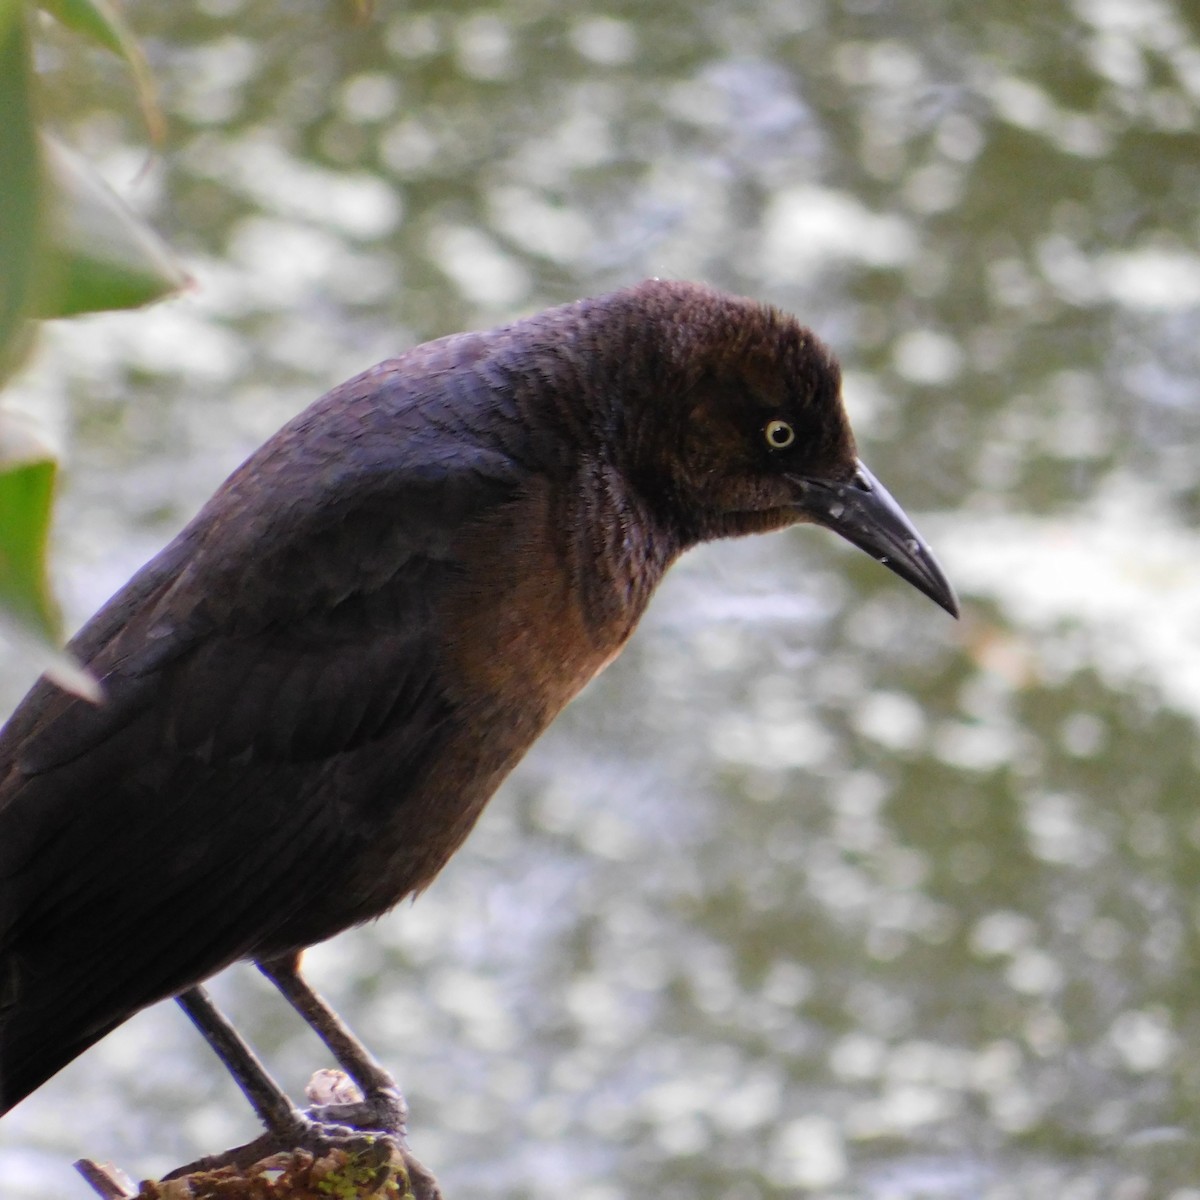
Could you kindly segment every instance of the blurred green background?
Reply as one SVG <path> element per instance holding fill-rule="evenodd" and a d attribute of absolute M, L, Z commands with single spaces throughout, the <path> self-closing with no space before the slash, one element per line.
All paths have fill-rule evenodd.
<path fill-rule="evenodd" d="M 158 83 L 169 132 L 154 154 L 123 68 L 48 27 L 36 39 L 45 119 L 175 246 L 196 287 L 150 310 L 51 324 L 11 396 L 71 446 L 57 523 L 58 590 L 74 627 L 180 527 L 246 452 L 326 387 L 416 342 L 656 275 L 701 279 L 793 310 L 839 350 L 863 457 L 918 521 L 965 601 L 958 626 L 865 557 L 815 529 L 705 548 L 675 568 L 626 654 L 570 708 L 494 801 L 467 847 L 417 903 L 309 953 L 310 974 L 400 1077 L 412 1108 L 412 1144 L 450 1196 L 524 1200 L 1037 1199 L 1200 1200 L 1200 825 L 1196 723 L 1200 716 L 1200 141 L 1200 12 L 1187 0 L 974 0 L 501 1 L 491 6 L 380 2 L 370 21 L 321 0 L 207 0 L 180 6 L 136 0 L 125 9 Z M 86 1195 L 69 1162 L 87 1154 L 146 1177 L 254 1135 L 253 1117 L 181 1015 L 167 1004 L 136 1017 L 0 1123 L 0 1191 L 15 1200 Z M 217 980 L 217 996 L 295 1090 L 327 1057 L 248 966 Z M 14 658 L 0 662 L 0 704 L 16 704 L 32 672 Z"/>

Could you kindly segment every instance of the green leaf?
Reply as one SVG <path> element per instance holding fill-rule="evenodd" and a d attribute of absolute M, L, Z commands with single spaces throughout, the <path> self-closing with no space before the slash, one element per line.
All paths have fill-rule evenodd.
<path fill-rule="evenodd" d="M 84 36 L 121 57 L 126 57 L 126 46 L 131 41 L 127 30 L 117 13 L 101 0 L 39 0 L 39 7 L 53 16 L 66 27 Z"/>
<path fill-rule="evenodd" d="M 60 618 L 48 587 L 45 555 L 57 470 L 54 455 L 26 426 L 15 413 L 0 411 L 0 602 L 10 616 L 51 642 L 60 636 Z"/>
<path fill-rule="evenodd" d="M 48 586 L 47 547 L 58 464 L 52 451 L 16 413 L 0 409 L 0 626 L 21 653 L 63 688 L 97 702 L 102 697 L 97 681 L 60 650 L 61 616 Z"/>
<path fill-rule="evenodd" d="M 139 45 L 121 16 L 106 0 L 39 0 L 39 6 L 66 27 L 124 59 L 130 68 L 136 86 L 139 101 L 152 141 L 157 144 L 163 136 L 163 118 L 155 93 L 153 79 Z"/>
<path fill-rule="evenodd" d="M 21 351 L 26 343 L 24 321 L 29 306 L 40 241 L 41 183 L 39 154 L 31 101 L 31 76 L 28 32 L 22 3 L 18 0 L 0 0 L 0 193 L 0 381 L 12 372 L 22 356 Z"/>
<path fill-rule="evenodd" d="M 44 285 L 40 287 L 31 312 L 38 317 L 59 317 L 98 311 L 139 307 L 182 289 L 190 280 L 165 243 L 117 197 L 88 165 L 59 144 L 45 140 L 45 158 L 49 175 L 50 209 Z"/>

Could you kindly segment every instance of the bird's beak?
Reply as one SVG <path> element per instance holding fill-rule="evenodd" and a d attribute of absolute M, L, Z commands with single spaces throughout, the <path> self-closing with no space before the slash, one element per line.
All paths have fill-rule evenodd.
<path fill-rule="evenodd" d="M 895 499 L 860 461 L 852 479 L 837 483 L 811 478 L 792 477 L 800 492 L 796 505 L 810 520 L 831 530 L 866 552 L 919 590 L 956 618 L 959 614 L 958 601 L 950 584 L 927 546 Z"/>

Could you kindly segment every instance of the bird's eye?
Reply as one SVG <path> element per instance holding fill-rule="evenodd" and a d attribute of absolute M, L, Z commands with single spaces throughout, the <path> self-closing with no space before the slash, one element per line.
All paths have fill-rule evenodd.
<path fill-rule="evenodd" d="M 787 448 L 795 441 L 795 431 L 791 424 L 785 421 L 777 419 L 767 423 L 764 430 L 764 435 L 769 446 L 776 450 Z"/>

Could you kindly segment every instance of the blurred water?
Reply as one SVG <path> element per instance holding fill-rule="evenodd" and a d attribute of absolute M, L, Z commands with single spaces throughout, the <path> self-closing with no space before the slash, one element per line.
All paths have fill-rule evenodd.
<path fill-rule="evenodd" d="M 42 52 L 49 113 L 186 255 L 197 290 L 162 308 L 52 328 L 18 399 L 66 434 L 72 454 L 59 531 L 62 589 L 79 621 L 179 527 L 246 451 L 331 383 L 417 341 L 657 274 L 706 280 L 795 310 L 839 349 L 864 457 L 918 518 L 966 601 L 958 627 L 865 558 L 815 530 L 704 549 L 674 570 L 629 650 L 564 716 L 496 799 L 467 847 L 419 902 L 311 953 L 311 972 L 407 1086 L 416 1148 L 454 1196 L 771 1200 L 801 1194 L 836 1200 L 1200 1199 L 1196 723 L 1200 716 L 1200 454 L 1199 13 L 1183 0 L 1050 0 L 1037 6 L 814 0 L 386 5 L 362 25 L 329 3 L 208 0 L 189 6 L 129 5 L 163 89 L 172 136 L 149 167 L 128 86 L 116 70 L 49 35 Z M 0 1178 L 6 1198 L 84 1196 L 67 1164 L 85 1153 L 146 1176 L 253 1134 L 253 1122 L 181 1017 L 166 1005 L 136 1017 L 0 1124 Z M 218 980 L 217 993 L 295 1088 L 324 1057 L 247 967 Z M 8 662 L 2 700 L 13 704 L 30 680 Z"/>

